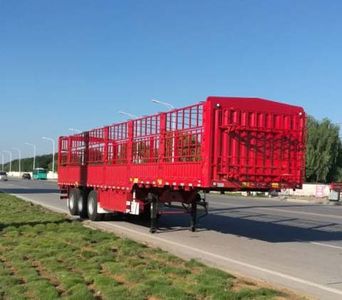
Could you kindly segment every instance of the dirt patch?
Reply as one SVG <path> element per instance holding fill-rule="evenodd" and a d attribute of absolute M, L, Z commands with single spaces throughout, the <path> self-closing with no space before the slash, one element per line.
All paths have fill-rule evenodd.
<path fill-rule="evenodd" d="M 242 290 L 243 289 L 248 289 L 255 290 L 259 288 L 255 283 L 242 279 L 236 279 L 233 281 L 232 290 L 233 291 L 238 292 Z"/>
<path fill-rule="evenodd" d="M 101 291 L 96 290 L 96 288 L 94 284 L 87 284 L 87 286 L 89 290 L 89 292 L 90 290 L 95 300 L 102 300 L 103 298 L 101 292 Z"/>
<path fill-rule="evenodd" d="M 134 284 L 136 283 L 130 282 L 122 275 L 120 274 L 114 274 L 109 271 L 106 267 L 102 265 L 101 273 L 107 277 L 111 278 L 112 279 L 118 283 L 122 285 L 124 285 L 130 288 L 131 288 L 136 285 Z"/>
<path fill-rule="evenodd" d="M 65 293 L 65 290 L 58 278 L 46 269 L 42 264 L 42 263 L 36 260 L 31 260 L 31 264 L 35 269 L 39 275 L 41 277 L 48 280 L 50 284 L 54 286 L 59 295 L 60 296 Z"/>
<path fill-rule="evenodd" d="M 154 296 L 150 296 L 149 298 L 148 296 L 148 300 L 160 300 L 160 298 Z"/>
<path fill-rule="evenodd" d="M 14 277 L 19 283 L 20 284 L 25 284 L 27 282 L 24 278 L 19 275 L 17 269 L 8 261 L 7 261 L 5 257 L 1 256 L 0 257 L 0 261 L 3 265 L 8 271 L 10 276 Z"/>

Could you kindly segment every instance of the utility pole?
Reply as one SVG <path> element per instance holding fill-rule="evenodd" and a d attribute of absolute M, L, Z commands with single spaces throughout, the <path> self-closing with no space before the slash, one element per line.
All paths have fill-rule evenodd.
<path fill-rule="evenodd" d="M 177 120 L 176 119 L 176 115 L 173 113 L 171 113 L 171 128 L 169 128 L 173 131 L 172 146 L 172 154 L 171 161 L 174 162 L 175 160 L 175 131 L 177 127 L 176 124 Z M 175 108 L 172 104 L 156 99 L 155 99 L 150 100 L 154 103 L 166 106 L 167 107 L 169 111 L 174 110 Z"/>
<path fill-rule="evenodd" d="M 68 130 L 69 130 L 76 133 L 80 133 L 83 132 L 79 129 L 73 128 L 68 128 Z"/>
<path fill-rule="evenodd" d="M 133 119 L 137 119 L 139 117 L 135 115 L 124 111 L 118 111 L 119 114 L 125 115 Z"/>
<path fill-rule="evenodd" d="M 19 166 L 18 164 L 19 178 L 21 175 L 21 155 L 22 157 L 21 152 L 22 151 L 18 148 L 11 148 L 14 150 L 18 152 L 18 160 Z"/>
<path fill-rule="evenodd" d="M 54 174 L 55 170 L 55 140 L 53 138 L 47 137 L 42 137 L 42 139 L 50 141 L 52 144 L 52 171 Z"/>
<path fill-rule="evenodd" d="M 35 169 L 36 161 L 36 148 L 37 148 L 35 144 L 27 143 L 24 144 L 34 147 L 33 148 L 33 170 Z"/>
<path fill-rule="evenodd" d="M 168 107 L 169 111 L 170 110 L 176 109 L 175 108 L 172 104 L 158 100 L 159 99 L 152 99 L 151 101 L 154 103 L 160 104 L 165 106 Z"/>
<path fill-rule="evenodd" d="M 8 153 L 10 158 L 10 162 L 8 163 L 10 163 L 10 167 L 9 171 L 11 174 L 12 170 L 12 152 L 7 150 L 2 151 L 5 153 Z"/>
<path fill-rule="evenodd" d="M 1 151 L 2 161 L 2 171 L 4 171 L 4 155 Z"/>

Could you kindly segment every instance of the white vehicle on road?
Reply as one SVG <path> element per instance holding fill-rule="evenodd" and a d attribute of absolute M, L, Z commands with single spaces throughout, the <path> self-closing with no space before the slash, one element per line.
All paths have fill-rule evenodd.
<path fill-rule="evenodd" d="M 0 171 L 0 181 L 8 181 L 7 173 L 3 171 Z"/>

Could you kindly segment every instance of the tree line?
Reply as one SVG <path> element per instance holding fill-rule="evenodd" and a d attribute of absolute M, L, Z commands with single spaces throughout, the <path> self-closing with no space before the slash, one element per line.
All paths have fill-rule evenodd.
<path fill-rule="evenodd" d="M 310 116 L 307 119 L 306 146 L 306 175 L 305 182 L 312 182 L 328 183 L 333 182 L 342 182 L 342 142 L 339 133 L 339 126 L 333 123 L 328 119 L 324 119 L 320 121 Z M 43 169 L 52 170 L 52 155 L 42 155 L 36 157 L 36 167 L 45 168 Z M 21 168 L 22 172 L 32 171 L 33 162 L 33 158 L 26 158 L 21 160 Z M 18 171 L 19 160 L 12 160 L 12 171 Z M 10 167 L 9 162 L 4 165 L 4 171 L 9 171 Z M 54 160 L 57 161 L 57 155 Z"/>
<path fill-rule="evenodd" d="M 333 123 L 328 119 L 324 119 L 320 122 L 314 118 L 309 116 L 307 119 L 307 125 L 306 158 L 306 182 L 318 182 L 323 183 L 338 182 L 342 182 L 342 143 L 339 134 L 340 129 L 338 125 Z"/>
<path fill-rule="evenodd" d="M 52 170 L 52 156 L 51 154 L 48 154 L 44 155 L 36 156 L 36 160 L 35 164 L 36 168 L 43 168 L 47 170 Z M 21 161 L 21 171 L 24 172 L 31 172 L 33 168 L 33 158 L 23 158 Z M 17 159 L 12 161 L 12 171 L 18 171 L 19 169 L 19 160 Z M 10 170 L 10 164 L 9 162 L 3 165 L 3 167 L 4 171 L 9 172 Z M 55 163 L 57 159 L 57 155 L 55 158 Z M 1 168 L 2 170 L 2 165 Z"/>

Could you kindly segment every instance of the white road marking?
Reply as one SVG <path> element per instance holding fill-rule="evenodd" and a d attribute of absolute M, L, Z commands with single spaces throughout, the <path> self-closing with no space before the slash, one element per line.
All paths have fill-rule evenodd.
<path fill-rule="evenodd" d="M 342 246 L 339 246 L 328 244 L 316 242 L 310 242 L 310 244 L 312 244 L 325 247 L 333 248 L 342 250 Z"/>
<path fill-rule="evenodd" d="M 323 214 L 307 212 L 294 211 L 290 211 L 285 209 L 269 208 L 258 208 L 260 209 L 271 210 L 281 212 L 285 212 L 293 214 L 297 214 L 313 216 L 326 217 L 331 218 L 342 219 L 342 216 L 327 214 Z"/>
<path fill-rule="evenodd" d="M 327 217 L 331 218 L 342 219 L 342 216 L 337 215 L 325 214 L 315 213 L 309 212 L 295 211 L 283 209 L 274 208 L 264 207 L 253 206 L 252 208 L 248 206 L 245 206 L 246 209 L 264 210 L 271 211 L 284 212 L 292 214 L 308 215 L 312 216 Z M 225 203 L 224 207 L 225 206 L 229 206 L 239 208 L 243 208 L 244 206 L 229 203 Z"/>

